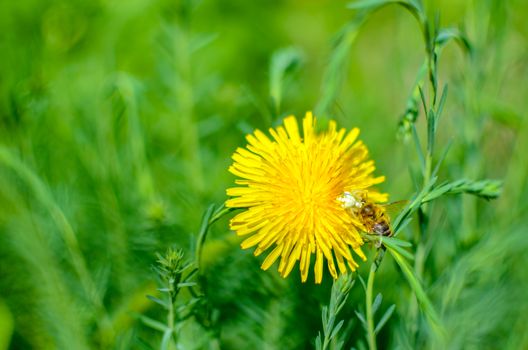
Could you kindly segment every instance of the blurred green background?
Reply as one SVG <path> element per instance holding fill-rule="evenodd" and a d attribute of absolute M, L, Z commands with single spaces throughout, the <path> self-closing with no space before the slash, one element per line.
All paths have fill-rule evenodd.
<path fill-rule="evenodd" d="M 244 135 L 258 127 L 265 130 L 290 113 L 302 117 L 307 110 L 316 110 L 322 120 L 333 118 L 343 127 L 359 127 L 379 171 L 388 177 L 382 188 L 393 200 L 409 198 L 415 189 L 408 172 L 417 163 L 412 144 L 397 137 L 398 123 L 425 55 L 422 36 L 414 18 L 395 5 L 376 12 L 359 31 L 338 72 L 344 86 L 327 106 L 325 84 L 340 85 L 324 78 L 336 55 L 333 44 L 357 13 L 347 8 L 348 1 L 310 0 L 271 1 L 59 0 L 53 1 L 19 0 L 0 3 L 0 349 L 157 349 L 162 336 L 139 322 L 138 313 L 165 322 L 166 312 L 144 296 L 156 293 L 156 277 L 150 268 L 159 253 L 171 246 L 182 247 L 191 260 L 202 215 L 210 203 L 221 204 L 234 179 L 227 171 L 233 150 L 245 144 Z M 455 44 L 447 45 L 440 58 L 440 84 L 449 83 L 449 93 L 438 136 L 439 149 L 453 143 L 440 172 L 442 180 L 495 178 L 504 180 L 504 192 L 498 200 L 489 202 L 467 196 L 444 198 L 433 206 L 429 234 L 434 236 L 423 271 L 418 271 L 448 331 L 450 349 L 528 349 L 528 268 L 528 207 L 527 203 L 528 99 L 528 3 L 521 0 L 425 1 L 431 19 L 438 13 L 440 26 L 463 29 L 473 46 L 471 55 Z M 204 246 L 200 278 L 206 301 L 203 317 L 191 318 L 182 325 L 181 349 L 309 349 L 321 327 L 321 305 L 328 303 L 331 280 L 327 274 L 322 285 L 301 284 L 296 272 L 283 281 L 273 267 L 267 273 L 259 270 L 260 261 L 241 249 L 225 218 L 214 225 Z M 394 262 L 385 260 L 374 289 L 384 294 L 383 308 L 396 303 L 396 312 L 378 337 L 379 348 L 433 348 L 411 292 Z M 364 339 L 364 332 L 353 311 L 362 307 L 365 295 L 357 282 L 341 317 L 349 327 L 348 349 Z M 411 228 L 400 238 L 414 240 Z M 422 115 L 417 124 L 422 133 L 424 124 Z"/>

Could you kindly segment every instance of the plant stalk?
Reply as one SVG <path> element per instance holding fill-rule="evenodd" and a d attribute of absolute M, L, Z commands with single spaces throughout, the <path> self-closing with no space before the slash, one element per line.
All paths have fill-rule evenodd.
<path fill-rule="evenodd" d="M 377 267 L 376 260 L 371 266 L 368 278 L 366 294 L 366 307 L 367 327 L 367 331 L 368 335 L 367 340 L 368 340 L 369 350 L 377 350 L 374 328 L 374 317 L 372 307 L 373 302 L 372 298 L 373 292 L 373 286 Z"/>

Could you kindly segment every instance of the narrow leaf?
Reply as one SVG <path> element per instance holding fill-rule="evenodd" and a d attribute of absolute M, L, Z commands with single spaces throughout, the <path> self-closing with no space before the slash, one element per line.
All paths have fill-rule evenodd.
<path fill-rule="evenodd" d="M 162 341 L 160 346 L 160 350 L 168 350 L 169 348 L 170 343 L 172 335 L 173 330 L 168 328 L 167 329 L 163 335 Z"/>
<path fill-rule="evenodd" d="M 285 82 L 288 74 L 296 70 L 302 64 L 302 54 L 300 50 L 292 47 L 288 47 L 280 50 L 273 54 L 270 65 L 270 95 L 274 103 L 276 112 L 279 113 L 280 109 Z"/>
<path fill-rule="evenodd" d="M 423 152 L 421 143 L 416 128 L 415 124 L 412 124 L 411 128 L 412 132 L 412 135 L 415 146 L 416 152 L 418 156 L 421 167 L 422 172 L 425 172 L 425 157 Z"/>
<path fill-rule="evenodd" d="M 317 338 L 316 336 L 315 345 L 316 350 L 322 350 L 322 340 L 321 333 L 319 331 Z"/>
<path fill-rule="evenodd" d="M 402 2 L 404 1 L 392 0 L 358 0 L 347 5 L 347 8 L 356 10 L 365 9 L 370 9 L 390 4 L 393 3 Z"/>
<path fill-rule="evenodd" d="M 411 247 L 413 243 L 406 241 L 393 237 L 385 237 L 385 241 L 387 242 L 387 241 L 391 243 L 392 245 L 402 247 Z"/>
<path fill-rule="evenodd" d="M 153 296 L 149 295 L 147 295 L 147 298 L 152 301 L 160 305 L 166 309 L 168 309 L 168 305 L 167 302 Z"/>
<path fill-rule="evenodd" d="M 163 332 L 165 332 L 168 328 L 166 325 L 156 320 L 155 320 L 143 315 L 137 315 L 137 316 L 140 320 L 142 322 L 147 326 L 153 329 Z"/>
<path fill-rule="evenodd" d="M 420 283 L 414 274 L 412 269 L 404 257 L 395 250 L 389 247 L 387 248 L 399 266 L 410 285 L 418 301 L 420 306 L 426 317 L 431 328 L 440 339 L 445 339 L 445 331 L 441 323 L 440 319 L 427 295 L 423 289 Z"/>
<path fill-rule="evenodd" d="M 394 304 L 390 306 L 384 314 L 378 323 L 374 331 L 375 334 L 378 334 L 379 332 L 389 319 L 393 313 L 395 309 L 395 305 Z"/>
<path fill-rule="evenodd" d="M 367 324 L 366 320 L 363 314 L 358 311 L 354 310 L 356 311 L 354 311 L 356 315 L 365 328 L 366 328 Z"/>
<path fill-rule="evenodd" d="M 372 314 L 374 315 L 379 308 L 380 304 L 381 305 L 383 298 L 381 293 L 378 293 L 375 298 L 372 305 Z"/>
<path fill-rule="evenodd" d="M 329 338 L 331 341 L 334 338 L 342 327 L 344 323 L 344 320 L 341 320 L 334 328 Z"/>
<path fill-rule="evenodd" d="M 410 260 L 414 260 L 414 257 L 411 252 L 408 251 L 404 249 L 400 246 L 396 245 L 393 244 L 392 241 L 385 239 L 389 237 L 382 237 L 382 242 L 386 247 L 390 247 L 392 249 L 396 251 L 403 256 Z"/>
<path fill-rule="evenodd" d="M 195 282 L 185 282 L 181 283 L 178 283 L 177 286 L 178 288 L 189 287 L 197 285 L 197 283 Z"/>
<path fill-rule="evenodd" d="M 431 108 L 427 114 L 427 125 L 428 129 L 427 131 L 428 135 L 427 152 L 429 157 L 432 157 L 434 145 L 435 137 L 436 129 L 435 131 L 436 119 L 436 115 L 435 113 Z"/>
<path fill-rule="evenodd" d="M 445 148 L 437 162 L 435 167 L 432 173 L 432 176 L 436 176 L 437 175 L 440 168 L 441 163 L 442 164 L 448 153 L 452 144 L 452 139 L 450 139 L 447 144 Z"/>
<path fill-rule="evenodd" d="M 448 86 L 449 85 L 445 84 L 443 89 L 437 109 L 436 115 L 436 119 L 435 128 L 436 128 L 438 121 L 442 114 L 445 103 L 447 98 Z"/>

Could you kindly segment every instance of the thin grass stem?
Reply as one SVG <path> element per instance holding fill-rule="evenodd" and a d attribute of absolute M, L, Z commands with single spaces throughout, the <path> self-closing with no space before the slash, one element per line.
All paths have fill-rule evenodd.
<path fill-rule="evenodd" d="M 367 337 L 369 348 L 371 350 L 377 350 L 375 331 L 374 333 L 374 317 L 372 307 L 373 302 L 372 298 L 374 281 L 377 268 L 375 261 L 371 266 L 369 274 L 367 283 L 366 296 L 366 307 L 367 327 L 367 331 L 368 335 Z"/>

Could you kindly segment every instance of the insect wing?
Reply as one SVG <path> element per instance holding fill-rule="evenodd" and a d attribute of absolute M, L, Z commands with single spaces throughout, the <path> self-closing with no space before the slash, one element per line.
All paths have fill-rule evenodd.
<path fill-rule="evenodd" d="M 404 209 L 404 208 L 409 202 L 409 200 L 398 200 L 400 201 L 391 202 L 386 204 L 382 204 L 380 205 L 384 208 L 385 212 L 389 217 L 389 218 L 396 217 L 399 212 Z"/>

